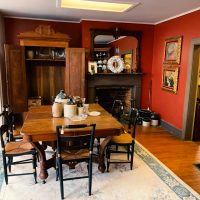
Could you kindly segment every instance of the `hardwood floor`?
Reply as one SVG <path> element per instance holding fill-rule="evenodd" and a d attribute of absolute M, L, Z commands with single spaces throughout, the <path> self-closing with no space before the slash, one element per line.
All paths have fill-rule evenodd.
<path fill-rule="evenodd" d="M 200 142 L 184 141 L 180 140 L 164 129 L 160 127 L 145 127 L 138 125 L 136 129 L 136 140 L 140 143 L 147 149 L 155 156 L 172 171 L 180 178 L 197 192 L 200 194 L 200 170 L 194 164 L 200 163 Z"/>

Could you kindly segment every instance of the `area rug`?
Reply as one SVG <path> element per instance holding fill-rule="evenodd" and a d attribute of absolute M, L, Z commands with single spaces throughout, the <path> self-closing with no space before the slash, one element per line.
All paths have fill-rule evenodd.
<path fill-rule="evenodd" d="M 180 199 L 187 200 L 200 200 L 200 196 L 167 168 L 140 144 L 137 141 L 135 149 L 134 164 L 134 169 L 130 170 L 130 164 L 112 164 L 110 167 L 110 172 L 102 173 L 98 171 L 98 165 L 94 163 L 93 166 L 93 176 L 92 195 L 88 197 L 88 180 L 84 179 L 69 181 L 64 181 L 65 199 L 70 200 L 176 200 Z M 0 193 L 0 200 L 55 200 L 60 199 L 60 194 L 59 183 L 55 179 L 55 170 L 50 168 L 48 178 L 46 184 L 44 184 L 40 181 L 35 185 L 32 176 L 10 177 L 8 186 L 3 182 Z M 81 163 L 73 170 L 69 170 L 67 166 L 65 169 L 66 171 L 65 176 L 72 176 L 87 173 L 86 163 Z M 12 172 L 19 171 L 19 167 L 13 167 Z M 26 165 L 23 170 L 30 170 L 31 166 Z M 51 151 L 47 152 L 51 157 Z"/>

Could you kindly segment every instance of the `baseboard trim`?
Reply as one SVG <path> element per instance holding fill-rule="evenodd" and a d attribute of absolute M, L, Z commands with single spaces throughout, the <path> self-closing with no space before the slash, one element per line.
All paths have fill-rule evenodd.
<path fill-rule="evenodd" d="M 167 130 L 168 131 L 173 135 L 181 139 L 183 139 L 182 136 L 182 130 L 178 129 L 172 125 L 162 120 L 160 120 L 160 126 Z"/>

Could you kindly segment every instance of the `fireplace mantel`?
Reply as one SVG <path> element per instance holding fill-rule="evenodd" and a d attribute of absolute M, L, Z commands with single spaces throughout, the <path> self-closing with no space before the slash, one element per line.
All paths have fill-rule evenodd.
<path fill-rule="evenodd" d="M 134 88 L 133 89 L 132 96 L 136 101 L 136 107 L 139 108 L 140 108 L 141 91 L 141 85 L 142 73 L 120 73 L 116 74 L 112 73 L 98 73 L 93 75 L 89 74 L 87 76 L 88 93 L 88 97 L 87 98 L 89 103 L 91 103 L 95 101 L 96 95 L 96 88 L 99 87 L 121 87 L 125 86 Z"/>

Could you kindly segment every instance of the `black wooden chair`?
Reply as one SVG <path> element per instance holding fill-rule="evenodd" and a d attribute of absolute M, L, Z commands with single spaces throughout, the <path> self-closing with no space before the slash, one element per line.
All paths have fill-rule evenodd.
<path fill-rule="evenodd" d="M 135 108 L 131 108 L 129 115 L 128 131 L 127 131 L 124 129 L 122 134 L 118 136 L 112 136 L 111 140 L 107 147 L 106 151 L 107 163 L 107 172 L 109 172 L 109 168 L 110 164 L 115 163 L 130 163 L 130 168 L 132 171 L 133 165 L 134 148 L 135 142 L 135 134 L 136 126 L 138 115 L 138 110 Z M 112 158 L 112 155 L 115 154 L 120 154 L 123 153 L 127 154 L 127 159 L 116 159 Z"/>
<path fill-rule="evenodd" d="M 116 100 L 118 99 L 114 100 L 111 108 L 111 113 L 113 117 L 117 118 L 118 121 L 121 121 L 121 117 L 123 113 L 124 108 L 123 105 L 122 101 L 120 100 Z M 99 154 L 100 140 L 101 138 L 96 138 L 97 140 L 97 148 Z"/>
<path fill-rule="evenodd" d="M 9 126 L 10 136 L 11 137 L 10 140 L 22 140 L 23 137 L 22 136 L 20 133 L 20 131 L 16 128 L 15 121 L 15 117 L 13 111 L 12 111 L 10 106 L 8 105 L 4 105 L 3 108 L 3 113 L 2 111 L 1 115 L 3 118 L 3 124 L 7 124 Z"/>
<path fill-rule="evenodd" d="M 96 125 L 94 124 L 89 125 L 85 124 L 79 124 L 75 125 L 69 125 L 57 126 L 56 129 L 57 144 L 56 157 L 56 163 L 57 167 L 56 171 L 57 171 L 56 179 L 57 181 L 59 176 L 60 185 L 61 199 L 64 199 L 64 188 L 63 181 L 71 180 L 76 179 L 89 178 L 89 195 L 91 195 L 92 181 L 92 161 L 93 149 L 94 137 L 95 129 Z M 70 178 L 63 178 L 63 164 L 68 164 L 68 165 L 80 163 L 81 162 L 87 162 L 88 164 L 88 175 L 86 176 L 82 176 Z"/>
<path fill-rule="evenodd" d="M 5 124 L 0 127 L 0 136 L 1 140 L 2 154 L 4 171 L 5 181 L 7 185 L 8 183 L 8 177 L 10 176 L 29 175 L 33 175 L 34 177 L 35 183 L 37 183 L 36 163 L 36 152 L 30 143 L 21 141 L 12 141 L 8 139 L 12 138 L 10 136 L 9 124 Z M 26 164 L 28 163 L 32 163 L 33 167 L 33 171 L 29 173 L 25 173 L 11 174 L 11 166 L 13 165 L 22 164 Z M 29 155 L 32 157 L 30 158 L 24 158 L 21 156 L 26 156 L 24 155 Z M 13 159 L 17 157 L 21 157 L 21 160 L 17 159 L 17 161 L 13 161 L 15 160 Z M 23 171 L 23 168 L 20 169 Z M 9 172 L 8 170 L 9 168 Z"/>
<path fill-rule="evenodd" d="M 114 116 L 119 122 L 121 119 L 121 117 L 123 113 L 124 108 L 123 104 L 121 100 L 116 100 L 118 99 L 114 100 L 112 105 L 111 112 L 112 116 Z"/>

